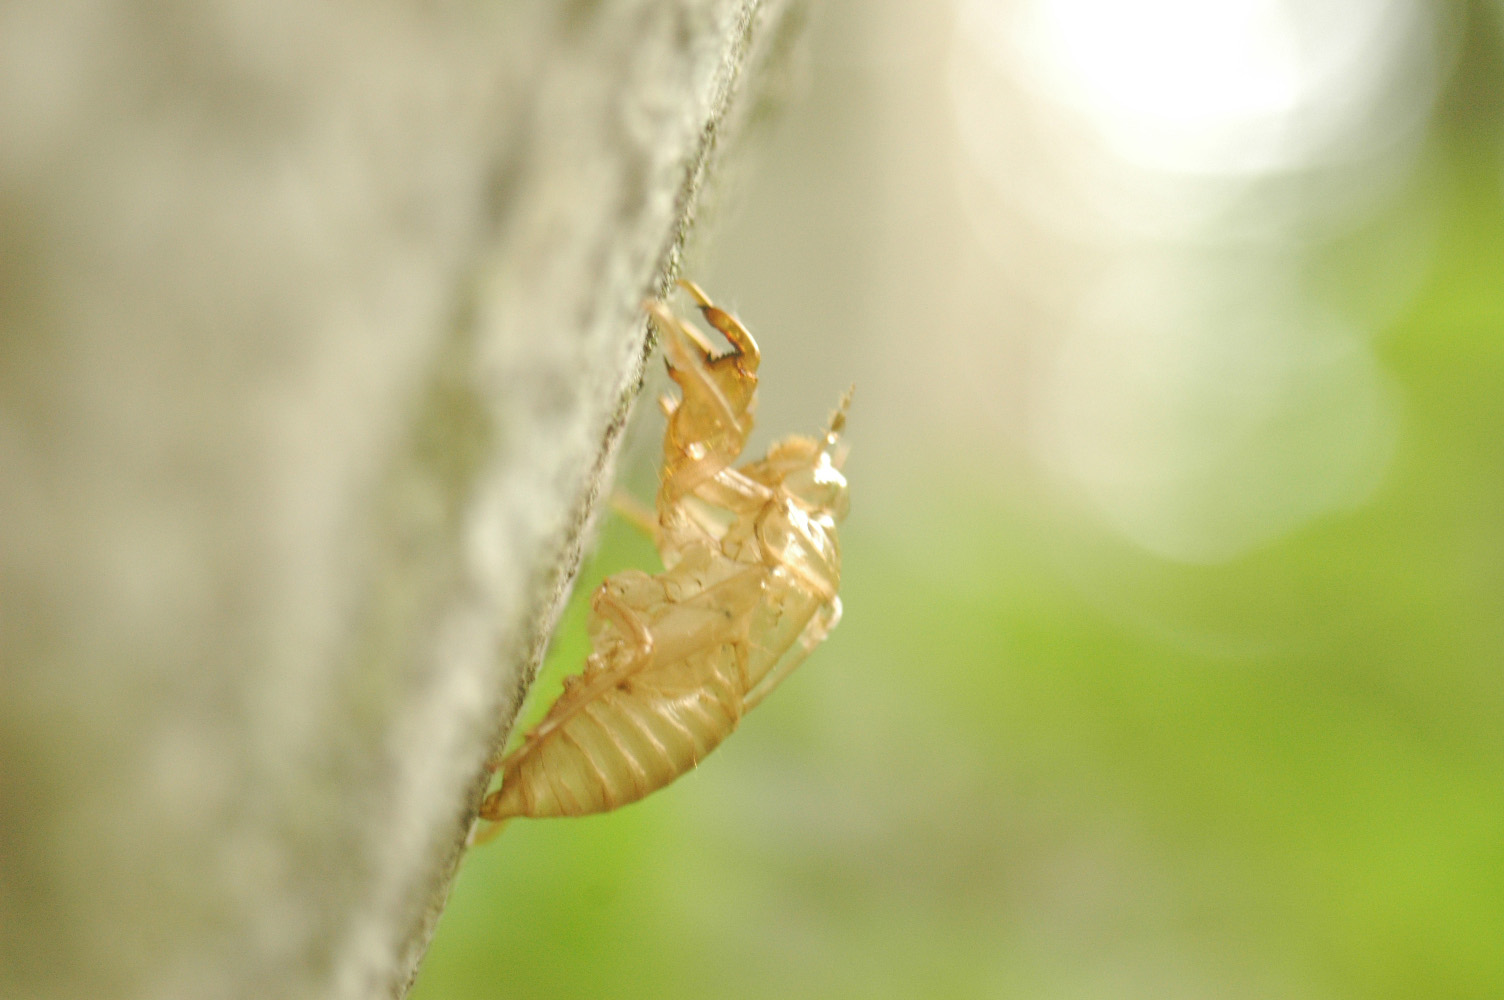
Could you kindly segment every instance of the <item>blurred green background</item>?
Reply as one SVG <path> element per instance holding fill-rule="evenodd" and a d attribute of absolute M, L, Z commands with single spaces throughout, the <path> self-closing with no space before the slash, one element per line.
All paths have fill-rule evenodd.
<path fill-rule="evenodd" d="M 1500 7 L 1490 4 L 1227 2 L 1114 5 L 1073 0 L 928 4 L 844 0 L 815 8 L 790 99 L 737 159 L 692 264 L 694 277 L 739 312 L 763 343 L 762 436 L 815 429 L 848 381 L 859 385 L 850 428 L 853 512 L 843 531 L 845 620 L 829 641 L 703 767 L 645 803 L 585 821 L 519 822 L 467 860 L 414 992 L 420 1000 L 479 997 L 1504 998 L 1504 113 Z M 607 571 L 657 564 L 650 543 L 611 520 L 530 703 L 536 716 L 587 653 L 582 600 Z M 658 429 L 644 405 L 622 468 L 628 488 L 650 495 Z"/>

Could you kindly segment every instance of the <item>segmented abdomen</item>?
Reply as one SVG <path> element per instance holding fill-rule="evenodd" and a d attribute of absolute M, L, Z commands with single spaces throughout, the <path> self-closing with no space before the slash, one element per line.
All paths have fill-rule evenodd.
<path fill-rule="evenodd" d="M 573 706 L 568 691 L 553 708 L 551 718 L 562 708 L 572 716 L 531 745 L 525 744 L 505 763 L 501 789 L 489 796 L 481 810 L 485 818 L 574 816 L 607 811 L 642 798 L 692 768 L 733 731 L 741 715 L 742 686 L 735 647 L 729 643 L 672 666 L 672 671 L 642 670 L 623 684 Z M 578 686 L 588 684 L 591 675 L 585 674 Z"/>

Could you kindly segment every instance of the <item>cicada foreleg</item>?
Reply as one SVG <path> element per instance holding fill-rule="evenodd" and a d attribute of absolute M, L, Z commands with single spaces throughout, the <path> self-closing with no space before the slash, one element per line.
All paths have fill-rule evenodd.
<path fill-rule="evenodd" d="M 663 344 L 667 362 L 687 399 L 692 398 L 710 409 L 712 420 L 724 426 L 737 426 L 739 416 L 736 408 L 710 373 L 713 349 L 700 333 L 675 315 L 662 302 L 650 301 L 645 305 L 650 315 L 665 336 Z M 682 404 L 674 404 L 670 400 L 670 417 L 678 415 Z"/>
<path fill-rule="evenodd" d="M 760 364 L 760 351 L 752 335 L 735 317 L 716 306 L 693 281 L 681 280 L 677 283 L 693 298 L 707 322 L 725 337 L 747 370 L 755 372 Z"/>
<path fill-rule="evenodd" d="M 661 331 L 669 374 L 682 390 L 681 400 L 660 400 L 669 421 L 664 440 L 664 476 L 658 499 L 660 513 L 694 492 L 698 486 L 737 461 L 752 427 L 760 353 L 750 333 L 730 315 L 709 302 L 700 289 L 686 282 L 683 287 L 696 299 L 707 322 L 724 335 L 732 350 L 718 355 L 700 332 L 671 312 L 662 302 L 651 301 L 645 304 L 654 325 Z"/>

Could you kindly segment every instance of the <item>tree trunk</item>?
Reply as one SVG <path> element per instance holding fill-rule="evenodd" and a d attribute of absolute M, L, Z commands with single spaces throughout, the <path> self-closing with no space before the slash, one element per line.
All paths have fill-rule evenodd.
<path fill-rule="evenodd" d="M 141 3 L 19 0 L 0 8 L 0 994 L 9 997 L 385 997 L 405 994 L 461 854 L 493 752 L 509 730 L 566 594 L 646 358 L 641 300 L 667 287 L 714 147 L 743 101 L 731 100 L 788 17 L 778 0 L 653 0 L 325 5 L 279 0 Z"/>

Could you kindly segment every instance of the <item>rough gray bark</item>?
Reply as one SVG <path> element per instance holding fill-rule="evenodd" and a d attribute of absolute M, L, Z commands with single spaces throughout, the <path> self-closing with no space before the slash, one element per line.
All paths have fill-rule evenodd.
<path fill-rule="evenodd" d="M 282 0 L 14 1 L 0 7 L 0 995 L 22 997 L 365 997 L 403 995 L 448 888 L 484 779 L 483 762 L 510 728 L 572 577 L 645 358 L 640 304 L 673 274 L 697 192 L 750 53 L 783 10 L 772 0 L 661 0 L 323 5 Z"/>

